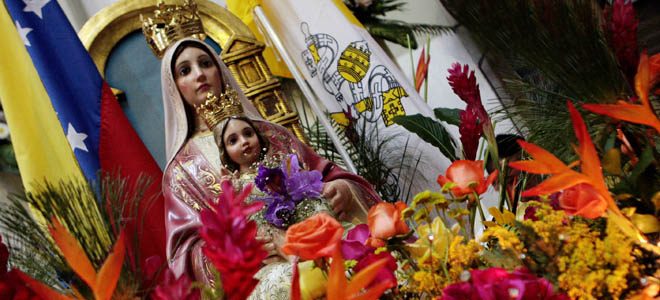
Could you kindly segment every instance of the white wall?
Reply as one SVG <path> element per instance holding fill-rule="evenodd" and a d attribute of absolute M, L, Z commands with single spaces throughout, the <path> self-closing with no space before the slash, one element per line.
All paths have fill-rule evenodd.
<path fill-rule="evenodd" d="M 120 0 L 57 0 L 72 24 L 76 31 L 79 31 L 87 20 L 104 8 L 119 1 Z M 226 6 L 226 0 L 210 0 L 224 7 Z M 155 6 L 158 0 L 153 0 Z M 164 1 L 168 3 L 172 1 Z"/>

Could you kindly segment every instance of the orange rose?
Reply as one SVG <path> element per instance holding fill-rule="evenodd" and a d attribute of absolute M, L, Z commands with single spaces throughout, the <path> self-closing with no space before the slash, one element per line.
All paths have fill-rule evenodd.
<path fill-rule="evenodd" d="M 336 219 L 326 214 L 319 213 L 302 222 L 292 225 L 287 229 L 285 243 L 281 248 L 282 252 L 288 255 L 296 255 L 305 260 L 312 260 L 322 257 L 331 257 L 334 249 L 342 237 L 344 230 Z"/>
<path fill-rule="evenodd" d="M 367 220 L 372 239 L 386 239 L 398 234 L 405 234 L 409 232 L 409 228 L 408 227 L 401 217 L 401 212 L 408 206 L 402 202 L 398 202 L 395 204 L 385 202 L 381 202 L 371 208 L 368 213 Z M 381 245 L 385 243 L 377 243 Z"/>
<path fill-rule="evenodd" d="M 475 192 L 480 195 L 484 193 L 492 182 L 496 179 L 498 172 L 497 170 L 491 173 L 488 178 L 484 178 L 484 174 L 483 161 L 457 160 L 450 165 L 446 172 L 446 177 L 442 175 L 439 175 L 437 182 L 442 186 L 450 182 L 457 184 L 456 186 L 451 189 L 453 195 L 458 198 L 471 193 Z"/>
<path fill-rule="evenodd" d="M 591 219 L 596 218 L 601 216 L 607 208 L 608 205 L 606 199 L 601 195 L 590 184 L 582 183 L 565 190 L 559 197 L 559 203 L 562 209 L 569 215 L 579 215 Z"/>

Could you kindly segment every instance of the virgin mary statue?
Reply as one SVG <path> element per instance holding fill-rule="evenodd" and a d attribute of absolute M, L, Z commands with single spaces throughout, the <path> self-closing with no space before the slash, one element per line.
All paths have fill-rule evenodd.
<path fill-rule="evenodd" d="M 211 201 L 216 201 L 221 192 L 220 183 L 227 162 L 223 162 L 212 132 L 192 107 L 205 100 L 208 92 L 220 95 L 233 90 L 243 106 L 244 116 L 251 120 L 254 129 L 264 140 L 262 160 L 275 160 L 283 154 L 296 154 L 302 168 L 308 171 L 317 170 L 322 174 L 322 181 L 337 188 L 329 205 L 336 203 L 335 198 L 346 197 L 349 204 L 333 208 L 345 212 L 343 216 L 355 215 L 359 202 L 366 208 L 381 200 L 379 196 L 363 178 L 343 170 L 333 163 L 322 158 L 309 147 L 300 141 L 288 130 L 276 124 L 263 120 L 243 93 L 228 69 L 209 46 L 200 40 L 189 38 L 176 42 L 166 50 L 161 67 L 162 92 L 165 115 L 166 152 L 167 162 L 162 183 L 165 202 L 167 245 L 166 249 L 169 268 L 178 276 L 186 274 L 196 281 L 213 284 L 209 263 L 201 252 L 203 242 L 197 233 L 201 225 L 199 212 Z M 257 299 L 288 299 L 290 286 L 290 264 L 283 255 L 281 260 L 267 260 L 257 276 L 260 282 L 250 298 Z M 259 221 L 260 232 L 276 232 L 270 236 L 262 237 L 266 243 L 273 243 L 279 250 L 282 230 L 260 230 L 273 225 Z M 254 177 L 255 168 L 248 168 L 236 176 L 244 181 Z"/>

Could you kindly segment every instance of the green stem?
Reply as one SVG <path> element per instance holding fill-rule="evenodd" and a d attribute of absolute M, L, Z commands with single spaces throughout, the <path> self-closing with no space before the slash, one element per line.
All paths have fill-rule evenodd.
<path fill-rule="evenodd" d="M 469 240 L 469 238 L 466 231 L 465 226 L 462 220 L 460 220 L 458 221 L 460 226 L 461 226 L 461 232 L 462 232 L 464 237 L 466 237 L 465 241 Z"/>
<path fill-rule="evenodd" d="M 436 213 L 438 217 L 442 221 L 444 226 L 446 229 L 450 229 L 447 222 L 441 214 L 437 207 L 438 206 L 434 206 L 434 210 Z"/>
<path fill-rule="evenodd" d="M 450 251 L 451 240 L 450 240 L 446 243 L 445 256 L 443 265 L 443 270 L 445 274 L 447 281 L 448 282 L 452 281 L 451 280 L 446 266 L 448 262 L 448 255 Z"/>
<path fill-rule="evenodd" d="M 413 258 L 410 255 L 402 246 L 394 245 L 390 246 L 388 246 L 388 250 L 393 250 L 399 252 L 404 258 L 410 262 L 411 266 L 416 272 L 420 270 Z"/>
<path fill-rule="evenodd" d="M 469 217 L 470 226 L 471 230 L 471 236 L 468 238 L 471 239 L 473 238 L 475 234 L 474 229 L 476 218 L 476 207 L 474 206 L 472 206 L 469 211 L 470 212 Z"/>
<path fill-rule="evenodd" d="M 408 34 L 406 35 L 408 48 L 410 56 L 412 72 L 412 80 L 414 86 L 416 84 L 416 80 L 415 75 L 416 75 L 413 54 L 410 42 L 410 37 Z"/>
<path fill-rule="evenodd" d="M 483 222 L 486 221 L 484 213 L 481 205 L 479 195 L 475 192 L 477 191 L 473 191 L 473 193 L 476 198 L 477 206 L 481 217 L 481 221 Z"/>
<path fill-rule="evenodd" d="M 428 102 L 428 65 L 426 71 L 426 76 L 424 84 L 425 91 L 424 92 L 424 99 L 427 104 Z M 427 45 L 426 58 L 426 62 L 424 63 L 428 63 L 429 62 L 430 54 L 430 37 L 427 37 Z"/>

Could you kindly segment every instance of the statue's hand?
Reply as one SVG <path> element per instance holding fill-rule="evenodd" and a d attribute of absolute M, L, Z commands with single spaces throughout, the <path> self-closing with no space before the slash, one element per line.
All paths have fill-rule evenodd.
<path fill-rule="evenodd" d="M 263 242 L 263 249 L 268 252 L 266 259 L 264 260 L 264 264 L 268 264 L 276 262 L 285 262 L 287 261 L 292 262 L 294 259 L 294 257 L 283 254 L 280 249 L 285 243 L 285 235 L 287 233 L 283 230 L 275 228 L 271 228 L 270 233 L 268 237 L 257 237 L 257 239 Z"/>
<path fill-rule="evenodd" d="M 344 180 L 338 179 L 325 183 L 322 193 L 325 198 L 331 203 L 333 210 L 340 220 L 348 221 L 349 214 L 347 212 L 351 206 L 352 195 L 351 191 L 350 184 Z"/>

